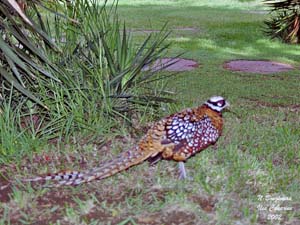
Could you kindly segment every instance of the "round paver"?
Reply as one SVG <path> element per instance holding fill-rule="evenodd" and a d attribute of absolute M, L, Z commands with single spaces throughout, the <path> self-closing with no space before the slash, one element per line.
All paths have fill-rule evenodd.
<path fill-rule="evenodd" d="M 160 70 L 173 71 L 189 71 L 194 69 L 198 67 L 199 65 L 196 61 L 188 59 L 178 58 L 163 58 L 154 62 L 152 65 L 144 67 L 143 70 L 145 71 L 149 70 L 154 71 Z"/>
<path fill-rule="evenodd" d="M 263 60 L 235 60 L 224 63 L 223 67 L 226 69 L 233 71 L 248 72 L 248 73 L 269 74 L 275 73 L 288 71 L 294 69 L 291 65 L 283 63 L 273 61 Z"/>

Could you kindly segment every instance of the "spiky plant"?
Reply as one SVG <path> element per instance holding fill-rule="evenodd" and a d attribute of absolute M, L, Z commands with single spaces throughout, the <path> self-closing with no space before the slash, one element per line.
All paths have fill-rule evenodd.
<path fill-rule="evenodd" d="M 43 77 L 43 79 L 50 79 L 58 81 L 58 79 L 54 77 L 50 71 L 51 69 L 55 69 L 55 67 L 50 61 L 45 54 L 45 48 L 48 47 L 58 50 L 57 46 L 53 42 L 52 40 L 41 27 L 41 24 L 37 24 L 26 15 L 24 10 L 34 8 L 36 3 L 34 1 L 30 1 L 27 9 L 26 1 L 4 0 L 6 1 L 1 1 L 0 8 L 0 79 L 2 86 L 2 95 L 6 96 L 10 89 L 10 85 L 14 87 L 13 101 L 20 102 L 22 96 L 29 98 L 34 102 L 44 105 L 37 94 L 34 89 L 34 85 L 38 77 Z"/>
<path fill-rule="evenodd" d="M 21 115 L 16 117 L 22 130 L 29 130 L 33 138 L 57 138 L 64 139 L 82 127 L 94 129 L 95 125 L 103 121 L 116 120 L 116 115 L 128 118 L 133 110 L 146 106 L 160 106 L 160 102 L 170 102 L 169 93 L 164 91 L 165 86 L 164 77 L 158 71 L 144 70 L 145 66 L 151 64 L 166 54 L 169 44 L 164 42 L 169 34 L 164 28 L 160 34 L 151 35 L 139 44 L 135 43 L 118 18 L 115 4 L 106 6 L 106 0 L 78 0 L 70 2 L 62 1 L 45 1 L 33 0 L 27 2 L 27 6 L 31 8 L 26 13 L 13 8 L 13 13 L 8 13 L 7 7 L 11 4 L 0 5 L 2 18 L 0 22 L 2 35 L 0 45 L 3 52 L 1 56 L 1 62 L 4 66 L 0 72 L 3 83 L 2 94 L 4 101 L 10 100 L 9 107 L 17 108 Z M 61 49 L 62 54 L 58 51 L 52 51 L 49 46 L 55 49 Z M 19 110 L 18 104 L 22 105 L 25 110 Z M 41 107 L 40 105 L 47 106 L 47 110 Z M 26 24 L 28 19 L 30 25 Z"/>
<path fill-rule="evenodd" d="M 300 0 L 281 0 L 277 1 L 271 0 L 265 0 L 264 3 L 270 7 L 270 19 L 265 20 L 266 28 L 265 33 L 272 38 L 276 38 L 280 39 L 285 42 L 290 43 L 300 43 Z"/>
<path fill-rule="evenodd" d="M 161 80 L 165 77 L 159 75 L 159 71 L 143 70 L 146 66 L 153 63 L 157 60 L 165 55 L 170 43 L 164 43 L 169 34 L 164 26 L 159 34 L 151 34 L 140 44 L 134 43 L 131 33 L 127 31 L 126 26 L 120 22 L 117 12 L 117 5 L 108 5 L 106 0 L 101 1 L 91 0 L 77 0 L 73 5 L 68 7 L 69 15 L 81 24 L 69 24 L 64 31 L 55 32 L 58 36 L 54 39 L 58 40 L 65 39 L 65 43 L 61 43 L 65 53 L 59 62 L 66 68 L 70 66 L 69 70 L 73 70 L 77 67 L 77 72 L 73 72 L 74 79 L 78 79 L 78 74 L 82 72 L 84 77 L 79 85 L 86 95 L 98 96 L 98 104 L 104 111 L 112 113 L 123 114 L 136 107 L 136 105 L 158 106 L 160 102 L 172 102 L 172 99 L 166 97 L 162 88 L 154 88 L 157 83 L 153 82 Z M 64 21 L 57 19 L 55 21 L 56 31 L 66 26 L 61 25 Z"/>

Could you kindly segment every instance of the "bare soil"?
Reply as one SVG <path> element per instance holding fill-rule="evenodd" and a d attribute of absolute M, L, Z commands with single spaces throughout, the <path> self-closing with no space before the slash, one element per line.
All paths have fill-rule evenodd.
<path fill-rule="evenodd" d="M 12 189 L 10 183 L 7 178 L 7 175 L 6 174 L 1 172 L 0 177 L 0 202 L 2 203 L 9 202 L 10 200 L 10 195 L 12 191 Z"/>

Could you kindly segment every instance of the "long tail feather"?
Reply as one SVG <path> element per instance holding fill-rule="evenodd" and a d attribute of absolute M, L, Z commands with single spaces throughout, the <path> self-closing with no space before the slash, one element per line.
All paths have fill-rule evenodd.
<path fill-rule="evenodd" d="M 56 181 L 67 180 L 74 180 L 83 176 L 84 173 L 83 172 L 67 170 L 66 170 L 55 173 L 51 174 L 50 174 L 43 176 L 38 176 L 38 177 L 22 179 L 22 181 L 29 182 L 45 181 L 50 180 Z"/>
<path fill-rule="evenodd" d="M 67 185 L 72 185 L 74 186 L 85 183 L 95 180 L 99 180 L 111 176 L 128 168 L 141 163 L 150 157 L 154 152 L 139 151 L 139 149 L 135 149 L 133 150 L 129 150 L 122 153 L 114 159 L 108 162 L 106 162 L 101 166 L 88 170 L 80 172 L 78 171 L 62 171 L 57 173 L 51 174 L 45 176 L 41 176 L 24 180 L 25 181 L 53 181 L 56 183 L 53 185 L 51 184 L 44 187 L 57 187 Z"/>

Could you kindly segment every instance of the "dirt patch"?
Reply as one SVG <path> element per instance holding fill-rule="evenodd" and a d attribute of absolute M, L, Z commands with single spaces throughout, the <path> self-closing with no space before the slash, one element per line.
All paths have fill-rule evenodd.
<path fill-rule="evenodd" d="M 215 197 L 211 196 L 206 197 L 206 196 L 193 195 L 189 197 L 189 201 L 190 200 L 195 203 L 199 205 L 202 209 L 208 213 L 215 211 L 215 206 L 217 202 L 217 199 Z"/>
<path fill-rule="evenodd" d="M 10 200 L 10 194 L 12 193 L 12 189 L 10 183 L 6 177 L 7 177 L 4 173 L 0 174 L 0 202 L 2 203 L 11 201 Z"/>
<path fill-rule="evenodd" d="M 263 60 L 232 60 L 234 61 L 225 62 L 223 66 L 223 68 L 224 68 L 228 70 L 242 72 L 252 73 L 265 74 L 270 74 L 275 73 L 288 71 L 294 69 L 291 65 L 283 63 L 273 61 Z"/>
<path fill-rule="evenodd" d="M 15 172 L 16 170 L 14 165 L 2 165 L 4 166 L 0 167 L 0 203 L 6 203 L 10 201 L 12 193 L 13 193 L 12 184 L 10 180 L 11 174 L 10 176 L 10 171 L 11 171 Z M 0 208 L 0 213 L 1 211 L 1 206 Z"/>
<path fill-rule="evenodd" d="M 97 208 L 88 214 L 81 216 L 81 218 L 82 220 L 90 223 L 91 222 L 94 220 L 107 221 L 111 221 L 116 220 L 112 215 L 112 213 L 99 207 L 97 207 Z M 117 222 L 112 223 L 115 224 L 117 224 Z"/>
<path fill-rule="evenodd" d="M 152 225 L 161 224 L 167 224 L 174 225 L 179 224 L 184 225 L 199 224 L 199 219 L 191 210 L 184 208 L 180 205 L 174 205 L 166 207 L 159 212 L 151 213 L 146 213 L 139 216 L 134 219 L 138 224 Z"/>
<path fill-rule="evenodd" d="M 151 65 L 147 66 L 142 69 L 145 71 L 149 71 L 147 70 L 155 71 L 162 70 L 174 72 L 179 71 L 177 72 L 184 71 L 188 71 L 193 70 L 198 67 L 199 67 L 199 65 L 196 61 L 188 59 L 180 58 L 163 58 L 156 61 Z"/>
<path fill-rule="evenodd" d="M 294 112 L 299 112 L 300 110 L 300 104 L 291 104 L 285 103 L 287 104 L 281 103 L 277 103 L 267 102 L 257 98 L 243 97 L 243 99 L 245 99 L 250 102 L 255 103 L 255 107 L 262 107 L 279 108 L 283 108 L 289 111 Z M 273 99 L 278 98 L 280 98 L 277 96 L 272 96 Z"/>
<path fill-rule="evenodd" d="M 59 206 L 63 206 L 67 205 L 71 206 L 75 204 L 71 191 L 67 188 L 60 188 L 59 191 L 53 189 L 47 192 L 42 196 L 40 196 L 36 199 L 39 206 L 43 208 L 47 208 L 50 206 L 56 205 Z M 85 196 L 83 194 L 77 193 L 75 197 L 81 199 L 85 199 Z"/>

